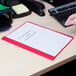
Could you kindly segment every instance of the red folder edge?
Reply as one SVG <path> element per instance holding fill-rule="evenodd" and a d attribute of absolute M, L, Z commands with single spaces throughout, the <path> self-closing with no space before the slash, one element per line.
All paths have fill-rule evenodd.
<path fill-rule="evenodd" d="M 62 34 L 71 38 L 72 38 L 61 50 L 56 56 L 53 56 L 43 52 L 39 50 L 26 45 L 11 39 L 6 36 L 2 37 L 2 40 L 6 41 L 20 47 L 28 50 L 34 53 L 49 59 L 52 60 L 53 60 L 63 51 L 66 46 L 67 48 L 67 45 L 75 38 L 73 36 L 67 35 L 63 33 L 56 31 L 51 29 L 37 24 L 27 21 L 28 22 L 32 24 L 36 25 L 49 30 Z M 20 26 L 13 31 L 9 33 L 9 34 L 13 32 L 25 24 L 26 22 Z"/>

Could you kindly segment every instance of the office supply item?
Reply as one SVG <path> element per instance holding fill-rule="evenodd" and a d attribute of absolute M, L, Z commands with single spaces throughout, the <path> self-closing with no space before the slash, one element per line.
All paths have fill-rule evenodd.
<path fill-rule="evenodd" d="M 30 13 L 29 9 L 23 4 L 22 3 L 12 6 L 13 14 L 13 18 L 17 18 L 26 16 L 30 14 Z"/>
<path fill-rule="evenodd" d="M 48 10 L 51 16 L 55 17 L 64 27 L 69 27 L 65 25 L 65 22 L 69 16 L 75 13 L 76 13 L 76 2 L 72 2 L 65 5 L 59 6 L 58 7 L 52 8 Z"/>
<path fill-rule="evenodd" d="M 27 6 L 30 10 L 34 12 L 38 15 L 41 16 L 45 16 L 45 14 L 43 10 L 45 8 L 44 4 L 34 0 L 19 0 L 20 2 Z"/>
<path fill-rule="evenodd" d="M 29 9 L 22 4 L 18 4 L 20 5 L 13 6 L 12 8 L 17 11 L 14 11 L 18 14 L 20 14 L 24 12 L 24 13 L 29 12 Z"/>
<path fill-rule="evenodd" d="M 12 5 L 12 9 L 13 13 L 12 11 L 13 17 L 14 18 L 18 18 L 30 15 L 31 13 L 31 12 L 27 7 L 27 6 L 22 3 L 18 0 L 11 0 Z"/>
<path fill-rule="evenodd" d="M 2 3 L 0 0 L 0 31 L 4 31 L 10 28 L 11 27 L 12 19 L 12 12 L 10 4 L 8 0 L 2 0 Z"/>
<path fill-rule="evenodd" d="M 75 2 L 76 0 L 43 0 L 49 3 L 55 7 L 67 4 L 73 2 Z"/>
<path fill-rule="evenodd" d="M 56 31 L 51 29 L 49 29 L 45 27 L 35 24 L 31 22 L 27 22 L 25 23 L 15 30 L 6 36 L 5 35 L 2 39 L 13 44 L 28 50 L 44 57 L 52 60 L 56 58 L 60 53 L 73 39 L 73 37 L 62 33 Z"/>

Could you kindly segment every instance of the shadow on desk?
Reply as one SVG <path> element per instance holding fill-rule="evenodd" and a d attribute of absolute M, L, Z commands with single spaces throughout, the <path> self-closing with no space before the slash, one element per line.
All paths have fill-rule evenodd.
<path fill-rule="evenodd" d="M 66 64 L 64 64 L 64 65 L 53 70 L 42 75 L 40 76 L 51 76 L 49 75 L 55 76 L 53 75 L 59 76 L 57 75 L 61 76 L 65 76 L 71 74 L 72 76 L 76 74 L 76 59 Z"/>

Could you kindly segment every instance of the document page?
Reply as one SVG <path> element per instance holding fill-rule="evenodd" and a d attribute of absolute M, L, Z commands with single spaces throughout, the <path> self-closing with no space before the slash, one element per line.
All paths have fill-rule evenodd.
<path fill-rule="evenodd" d="M 36 25 L 29 22 L 26 22 L 25 24 L 13 32 L 8 35 L 7 37 L 14 40 L 27 45 L 33 48 L 35 48 L 41 51 L 51 55 L 54 56 L 56 56 L 65 46 L 72 38 L 66 35 L 64 35 L 60 33 L 58 33 L 54 31 L 41 27 Z"/>

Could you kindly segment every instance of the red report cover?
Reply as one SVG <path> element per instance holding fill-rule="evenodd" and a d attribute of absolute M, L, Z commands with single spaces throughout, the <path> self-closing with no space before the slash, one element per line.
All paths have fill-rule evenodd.
<path fill-rule="evenodd" d="M 53 60 L 62 52 L 60 51 L 64 51 L 63 50 L 73 39 L 73 37 L 69 35 L 67 35 L 63 33 L 53 30 L 37 24 L 27 21 L 28 22 L 26 22 L 17 28 L 6 36 L 5 36 L 1 39 L 4 40 L 8 42 L 18 46 L 34 53 L 49 59 L 52 60 Z"/>

